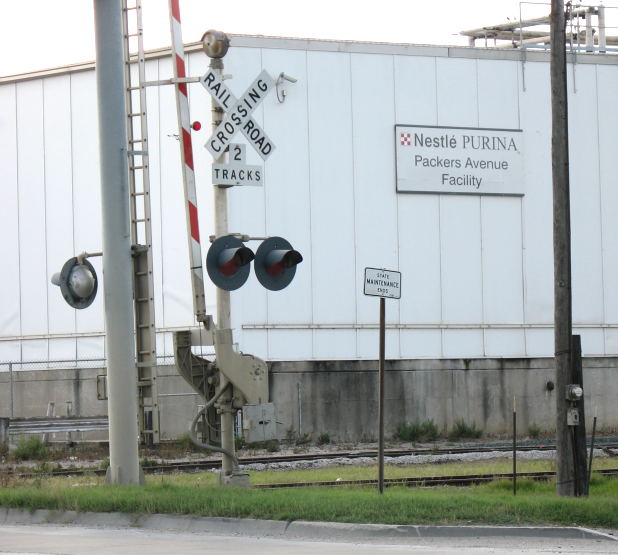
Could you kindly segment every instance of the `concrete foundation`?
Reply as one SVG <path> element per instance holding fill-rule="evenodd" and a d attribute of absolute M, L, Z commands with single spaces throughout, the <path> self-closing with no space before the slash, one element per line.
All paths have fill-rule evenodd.
<path fill-rule="evenodd" d="M 527 435 L 530 426 L 536 426 L 543 432 L 553 432 L 555 419 L 555 399 L 553 358 L 526 358 L 521 359 L 437 359 L 386 361 L 385 394 L 385 425 L 387 438 L 393 434 L 399 423 L 432 419 L 441 431 L 449 430 L 458 419 L 475 425 L 488 434 L 510 434 L 512 420 L 513 396 L 517 399 L 518 429 L 522 435 Z M 351 442 L 377 439 L 377 361 L 311 361 L 307 362 L 269 362 L 271 398 L 277 408 L 277 435 L 282 439 L 292 435 L 308 434 L 315 440 L 321 433 L 328 433 L 333 441 Z M 14 417 L 44 416 L 49 402 L 55 402 L 56 415 L 63 415 L 67 400 L 72 403 L 72 414 L 79 416 L 105 415 L 108 402 L 97 399 L 96 377 L 106 371 L 100 368 L 13 371 Z M 605 433 L 618 429 L 618 358 L 584 358 L 584 386 L 587 412 L 598 416 L 597 429 Z M 176 372 L 175 366 L 158 366 L 159 403 L 162 440 L 173 439 L 185 434 L 202 400 Z M 9 417 L 11 383 L 9 372 L 0 373 L 0 416 Z M 82 433 L 82 439 L 106 439 L 103 432 Z"/>

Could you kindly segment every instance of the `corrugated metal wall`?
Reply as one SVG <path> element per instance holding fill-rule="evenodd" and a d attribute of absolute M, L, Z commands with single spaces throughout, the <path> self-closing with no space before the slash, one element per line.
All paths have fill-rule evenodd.
<path fill-rule="evenodd" d="M 265 167 L 265 186 L 230 189 L 230 230 L 256 236 L 283 235 L 305 256 L 291 286 L 280 292 L 266 292 L 252 275 L 245 286 L 232 294 L 235 337 L 241 349 L 270 359 L 349 359 L 377 357 L 378 299 L 362 295 L 362 274 L 367 265 L 402 271 L 402 300 L 387 302 L 387 358 L 548 356 L 553 353 L 553 296 L 549 76 L 549 63 L 477 58 L 435 55 L 437 48 L 411 48 L 412 55 L 345 51 L 338 43 L 308 49 L 273 47 L 273 40 L 253 38 L 254 47 L 233 47 L 225 60 L 228 85 L 238 97 L 264 67 L 275 77 L 282 71 L 298 79 L 280 104 L 273 92 L 253 114 L 277 146 Z M 104 356 L 102 295 L 85 311 L 73 311 L 48 279 L 72 254 L 101 250 L 95 73 L 86 71 L 0 85 L 0 260 L 0 360 L 82 359 Z M 610 355 L 618 353 L 618 293 L 612 281 L 618 270 L 617 175 L 618 65 L 580 63 L 570 78 L 574 321 L 585 354 Z M 523 129 L 526 194 L 523 198 L 395 193 L 394 124 L 412 124 Z M 156 303 L 159 354 L 171 353 L 171 329 L 193 324 L 175 108 L 172 87 L 151 87 L 148 96 Z M 203 238 L 212 232 L 212 193 L 210 183 L 210 156 L 202 146 L 209 135 L 210 96 L 198 83 L 190 87 L 191 117 L 203 121 L 203 131 L 194 135 L 198 198 Z M 148 79 L 168 79 L 173 71 L 169 58 L 148 61 Z M 201 52 L 189 55 L 189 75 L 205 74 L 208 60 Z M 214 312 L 214 287 L 207 284 L 208 311 Z M 247 163 L 262 164 L 248 147 Z M 100 271 L 100 258 L 91 261 Z"/>

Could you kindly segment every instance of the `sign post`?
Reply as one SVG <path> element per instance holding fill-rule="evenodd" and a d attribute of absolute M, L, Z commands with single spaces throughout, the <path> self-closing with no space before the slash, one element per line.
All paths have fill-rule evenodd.
<path fill-rule="evenodd" d="M 381 495 L 384 490 L 384 373 L 385 351 L 385 297 L 399 299 L 401 292 L 401 273 L 396 271 L 372 268 L 365 268 L 364 287 L 364 294 L 370 296 L 380 296 L 379 321 L 379 364 L 378 368 L 379 380 L 378 432 L 378 490 Z"/>
<path fill-rule="evenodd" d="M 245 146 L 231 141 L 238 131 L 242 132 L 249 143 L 265 161 L 274 149 L 274 145 L 263 130 L 252 117 L 253 112 L 275 85 L 275 81 L 265 70 L 260 73 L 241 97 L 237 100 L 223 81 L 223 59 L 229 45 L 229 39 L 224 34 L 209 30 L 204 36 L 205 51 L 211 59 L 208 72 L 201 78 L 201 82 L 212 98 L 213 115 L 212 134 L 205 145 L 215 161 L 212 167 L 215 207 L 215 236 L 219 239 L 228 235 L 228 219 L 227 188 L 236 185 L 263 185 L 262 170 L 260 166 L 249 166 L 245 164 Z M 234 419 L 235 411 L 232 382 L 224 372 L 219 371 L 220 379 L 216 394 L 220 413 L 222 465 L 219 477 L 221 485 L 245 485 L 246 476 L 238 471 L 238 462 L 235 455 L 234 432 Z M 215 350 L 218 362 L 230 353 L 228 347 L 232 343 L 230 290 L 217 287 L 217 327 L 215 343 Z M 228 152 L 226 164 L 225 156 Z"/>

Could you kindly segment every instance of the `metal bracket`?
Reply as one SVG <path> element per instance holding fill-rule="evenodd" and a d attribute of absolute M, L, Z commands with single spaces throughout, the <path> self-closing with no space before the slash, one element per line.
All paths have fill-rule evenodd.
<path fill-rule="evenodd" d="M 261 359 L 252 355 L 248 355 L 234 351 L 232 340 L 232 330 L 228 329 L 214 331 L 214 342 L 217 367 L 241 393 L 249 404 L 258 404 L 268 402 L 269 394 L 268 371 L 266 363 Z"/>
<path fill-rule="evenodd" d="M 214 337 L 214 329 L 206 327 L 194 328 L 190 329 L 191 337 L 191 346 L 215 346 Z M 207 315 L 212 320 L 212 316 Z"/>
<path fill-rule="evenodd" d="M 246 242 L 254 240 L 265 240 L 271 237 L 257 237 L 239 233 L 235 232 L 236 233 L 228 233 L 224 236 L 232 236 L 236 238 L 242 242 Z M 209 235 L 209 240 L 212 244 L 218 237 L 216 235 Z"/>
<path fill-rule="evenodd" d="M 201 77 L 186 77 L 182 78 L 174 78 L 162 80 L 149 81 L 145 81 L 143 84 L 144 87 L 154 86 L 169 85 L 177 84 L 182 83 L 195 83 L 200 82 Z"/>
<path fill-rule="evenodd" d="M 84 264 L 84 260 L 87 258 L 92 257 L 99 257 L 103 255 L 103 253 L 101 252 L 87 253 L 89 252 L 83 252 L 75 257 L 77 258 L 79 264 Z"/>
<path fill-rule="evenodd" d="M 291 83 L 296 83 L 297 79 L 293 77 L 287 75 L 283 72 L 281 72 L 278 77 L 275 84 L 276 86 L 276 90 L 277 98 L 279 103 L 283 103 L 287 95 L 286 89 L 284 85 L 284 81 Z"/>

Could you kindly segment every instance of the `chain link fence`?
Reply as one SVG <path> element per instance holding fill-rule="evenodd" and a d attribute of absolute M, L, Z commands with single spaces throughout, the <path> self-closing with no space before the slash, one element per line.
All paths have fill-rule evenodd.
<path fill-rule="evenodd" d="M 106 370 L 107 362 L 105 358 L 85 358 L 83 359 L 41 360 L 19 361 L 4 361 L 0 362 L 0 381 L 7 384 L 8 388 L 9 406 L 8 414 L 11 418 L 15 417 L 16 376 L 17 372 L 37 371 L 60 370 L 76 370 L 97 369 Z M 157 366 L 174 365 L 174 357 L 170 355 L 166 355 L 157 357 Z M 2 379 L 3 375 L 8 375 L 8 380 Z"/>

